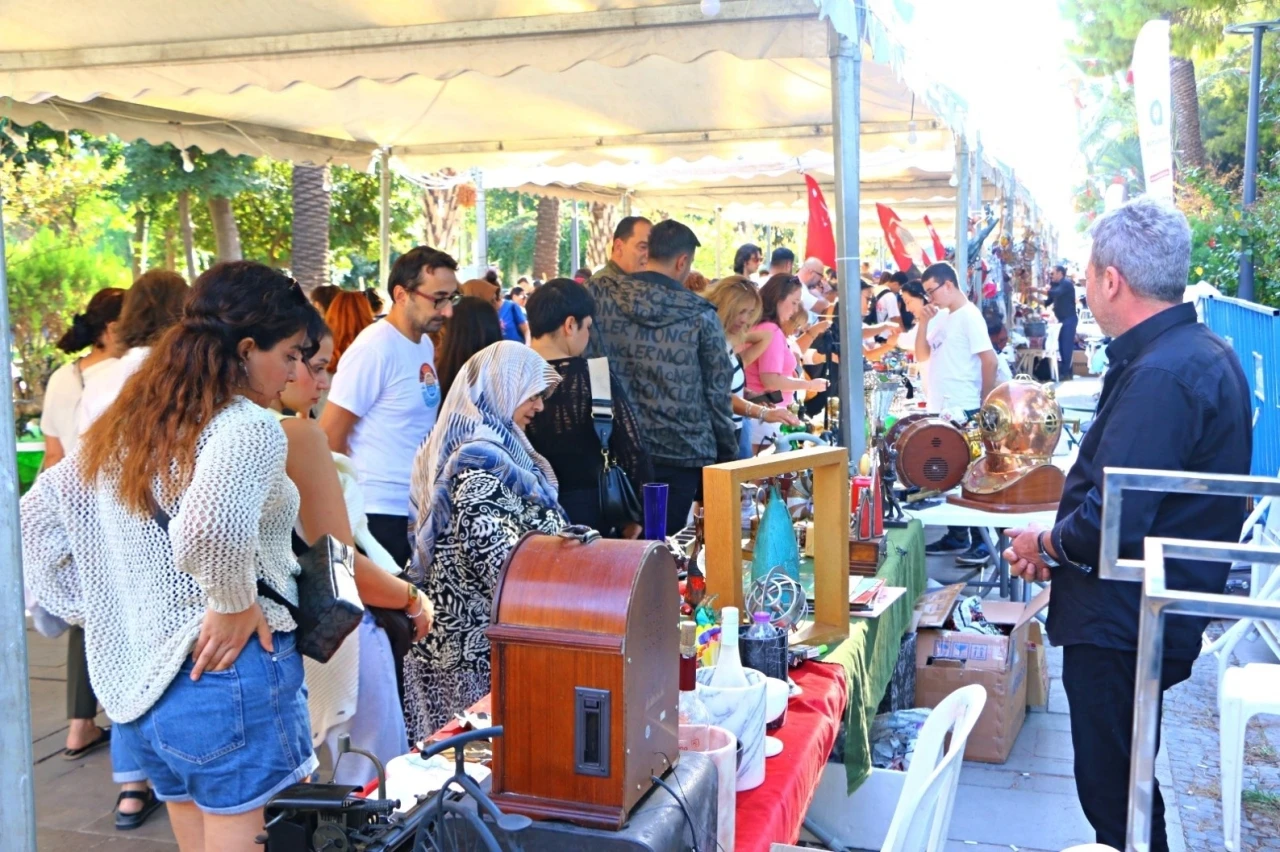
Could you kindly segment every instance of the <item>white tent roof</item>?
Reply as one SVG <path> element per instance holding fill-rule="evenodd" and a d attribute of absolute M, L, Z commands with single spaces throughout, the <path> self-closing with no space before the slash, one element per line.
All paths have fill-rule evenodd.
<path fill-rule="evenodd" d="M 58 128 L 113 129 L 124 135 L 252 154 L 366 165 L 375 147 L 390 147 L 401 166 L 420 172 L 446 167 L 522 168 L 595 163 L 660 163 L 672 159 L 791 157 L 830 147 L 831 100 L 826 27 L 813 0 L 723 0 L 719 14 L 709 18 L 690 0 L 312 0 L 226 0 L 211 8 L 156 0 L 67 0 L 53 15 L 44 0 L 8 0 L 0 17 L 0 94 L 13 100 L 3 108 L 20 122 L 39 118 Z M 920 137 L 949 135 L 887 66 L 866 62 L 863 75 L 863 150 L 906 149 L 910 121 Z"/>

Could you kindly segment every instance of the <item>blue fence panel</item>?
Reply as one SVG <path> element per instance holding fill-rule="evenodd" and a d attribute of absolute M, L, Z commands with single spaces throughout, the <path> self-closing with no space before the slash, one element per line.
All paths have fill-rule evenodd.
<path fill-rule="evenodd" d="M 1230 343 L 1239 358 L 1251 392 L 1254 416 L 1252 466 L 1252 475 L 1273 477 L 1280 473 L 1280 310 L 1270 308 L 1228 297 L 1213 297 L 1201 301 L 1204 322 L 1216 333 Z"/>

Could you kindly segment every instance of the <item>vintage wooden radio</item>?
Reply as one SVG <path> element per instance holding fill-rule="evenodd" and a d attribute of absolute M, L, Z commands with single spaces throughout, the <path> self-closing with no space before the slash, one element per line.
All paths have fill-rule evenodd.
<path fill-rule="evenodd" d="M 650 776 L 662 776 L 678 759 L 678 595 L 675 562 L 667 548 L 656 542 L 607 540 L 573 535 L 580 527 L 556 536 L 530 534 L 520 541 L 502 570 L 496 590 L 490 629 L 494 723 L 503 725 L 505 734 L 494 743 L 492 797 L 502 810 L 539 819 L 558 819 L 593 828 L 617 830 L 653 785 Z"/>

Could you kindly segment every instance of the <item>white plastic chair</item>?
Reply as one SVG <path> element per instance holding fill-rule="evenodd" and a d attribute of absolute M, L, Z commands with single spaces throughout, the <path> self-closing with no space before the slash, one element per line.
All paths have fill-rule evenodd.
<path fill-rule="evenodd" d="M 920 731 L 911 764 L 907 772 L 893 818 L 882 846 L 882 852 L 936 852 L 945 846 L 967 739 L 977 721 L 987 698 L 985 689 L 979 685 L 968 685 L 950 694 L 931 711 Z M 950 732 L 950 743 L 945 743 Z"/>
<path fill-rule="evenodd" d="M 1257 619 L 1240 619 L 1205 651 L 1217 654 L 1219 728 L 1224 846 L 1233 852 L 1239 849 L 1245 735 L 1249 719 L 1260 713 L 1280 714 L 1280 664 L 1253 663 L 1240 667 L 1230 667 L 1230 658 L 1237 645 L 1255 631 L 1276 655 L 1280 658 L 1280 625 L 1270 621 Z M 1252 522 L 1252 542 L 1267 547 L 1280 547 L 1280 504 L 1267 498 L 1246 524 L 1247 529 Z M 1274 566 L 1254 564 L 1250 597 L 1280 601 L 1280 570 L 1271 570 Z M 1265 523 L 1256 523 L 1265 512 Z"/>

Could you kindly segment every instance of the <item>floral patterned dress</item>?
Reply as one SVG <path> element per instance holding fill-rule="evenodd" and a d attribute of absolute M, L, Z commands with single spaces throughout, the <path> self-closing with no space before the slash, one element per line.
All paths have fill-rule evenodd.
<path fill-rule="evenodd" d="M 494 594 L 502 565 L 521 537 L 532 530 L 554 535 L 568 523 L 558 510 L 517 496 L 489 471 L 473 469 L 460 472 L 449 486 L 454 510 L 448 526 L 438 537 L 422 588 L 435 607 L 435 619 L 430 634 L 412 647 L 404 662 L 405 718 L 411 743 L 429 737 L 457 713 L 461 712 L 490 692 L 490 645 L 484 631 L 489 627 Z"/>

